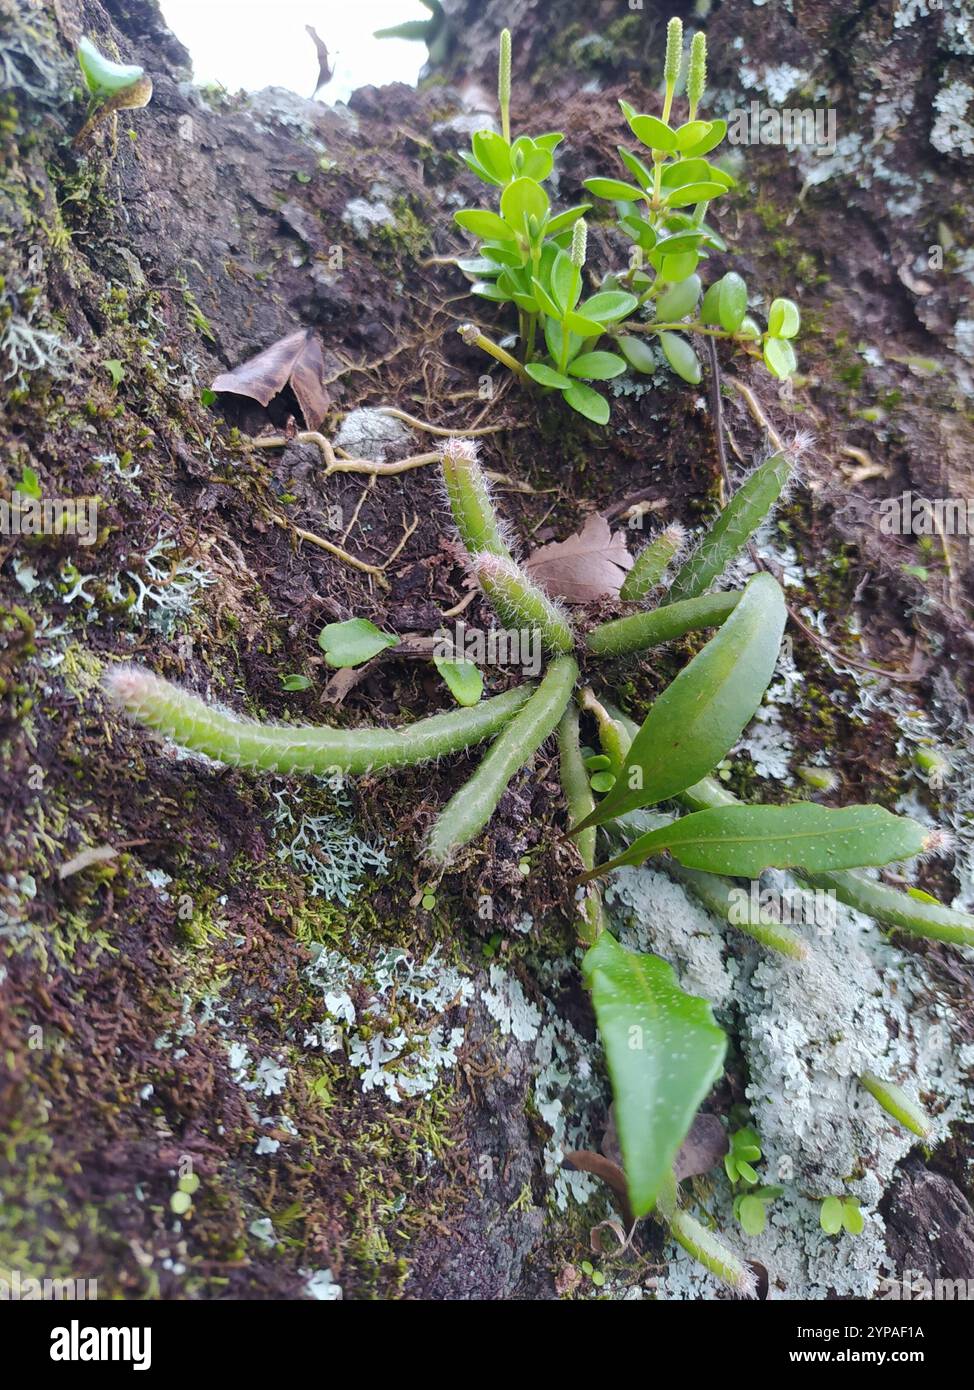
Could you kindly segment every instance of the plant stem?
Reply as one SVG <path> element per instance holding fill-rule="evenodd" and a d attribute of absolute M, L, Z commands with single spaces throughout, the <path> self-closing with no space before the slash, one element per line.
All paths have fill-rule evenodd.
<path fill-rule="evenodd" d="M 735 608 L 742 595 L 738 590 L 723 593 L 709 594 L 600 624 L 585 634 L 584 640 L 589 649 L 597 655 L 618 656 L 638 652 L 684 636 L 687 632 L 721 625 Z"/>
<path fill-rule="evenodd" d="M 553 662 L 539 686 L 493 744 L 468 782 L 457 791 L 440 813 L 432 829 L 429 845 L 429 856 L 435 863 L 443 864 L 480 832 L 489 820 L 512 778 L 529 760 L 555 729 L 569 701 L 578 673 L 577 663 L 566 655 Z"/>
<path fill-rule="evenodd" d="M 506 628 L 537 630 L 546 649 L 551 652 L 568 653 L 573 649 L 575 640 L 572 628 L 560 607 L 540 588 L 531 581 L 523 570 L 512 560 L 488 553 L 473 556 L 472 569 L 485 594 Z"/>
<path fill-rule="evenodd" d="M 363 773 L 389 767 L 413 765 L 472 746 L 498 732 L 529 700 L 534 686 L 525 685 L 471 707 L 436 715 L 397 729 L 342 730 L 306 725 L 262 724 L 237 717 L 139 667 L 119 666 L 106 673 L 105 686 L 110 696 L 136 721 L 168 737 L 185 748 L 228 764 L 282 773 L 305 772 L 314 774 Z"/>
<path fill-rule="evenodd" d="M 529 383 L 530 379 L 525 372 L 521 364 L 509 353 L 483 334 L 475 325 L 467 323 L 460 326 L 458 331 L 466 344 L 476 346 L 504 365 L 523 383 Z"/>
<path fill-rule="evenodd" d="M 581 754 L 579 739 L 579 714 L 574 704 L 569 702 L 558 728 L 560 776 L 571 824 L 585 818 L 595 809 L 595 801 Z M 579 911 L 583 925 L 578 934 L 584 944 L 592 944 L 607 924 L 600 891 L 595 885 L 590 885 Z M 587 870 L 595 866 L 597 827 L 591 827 L 576 838 L 575 843 L 584 866 Z"/>

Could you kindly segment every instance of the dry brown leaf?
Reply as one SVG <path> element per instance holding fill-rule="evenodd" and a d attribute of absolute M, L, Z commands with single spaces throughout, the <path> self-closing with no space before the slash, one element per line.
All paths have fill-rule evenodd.
<path fill-rule="evenodd" d="M 609 595 L 617 595 L 627 572 L 635 562 L 627 549 L 624 531 L 618 531 L 613 535 L 606 520 L 598 513 L 589 517 L 581 531 L 562 542 L 555 542 L 542 546 L 528 557 L 524 565 L 531 577 L 551 595 L 575 603 L 584 603 Z"/>
<path fill-rule="evenodd" d="M 313 329 L 301 329 L 277 342 L 267 349 L 230 371 L 216 376 L 210 389 L 246 396 L 265 406 L 290 383 L 309 431 L 318 429 L 326 414 L 329 398 L 323 384 L 324 364 L 320 341 Z"/>

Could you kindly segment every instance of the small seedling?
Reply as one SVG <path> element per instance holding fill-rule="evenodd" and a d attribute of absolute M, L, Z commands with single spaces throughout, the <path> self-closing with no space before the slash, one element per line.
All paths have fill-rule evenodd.
<path fill-rule="evenodd" d="M 821 1206 L 819 1219 L 821 1228 L 827 1235 L 837 1235 L 844 1229 L 849 1235 L 856 1236 L 860 1235 L 864 1228 L 864 1219 L 857 1199 L 853 1197 L 839 1197 L 831 1196 L 824 1199 Z"/>
<path fill-rule="evenodd" d="M 84 147 L 95 128 L 110 115 L 114 116 L 120 110 L 142 108 L 150 102 L 153 91 L 152 80 L 141 66 L 116 63 L 106 58 L 88 37 L 82 37 L 78 46 L 78 60 L 89 95 L 88 117 L 72 143 L 77 150 Z"/>
<path fill-rule="evenodd" d="M 665 91 L 661 117 L 639 113 L 624 100 L 618 104 L 642 152 L 617 147 L 628 178 L 596 177 L 584 180 L 585 191 L 614 205 L 617 227 L 631 244 L 628 269 L 607 273 L 595 294 L 585 294 L 589 202 L 553 215 L 545 188 L 562 132 L 510 139 L 510 32 L 502 32 L 499 89 L 502 131 L 480 130 L 460 157 L 480 179 L 500 190 L 497 212 L 467 208 L 455 214 L 456 224 L 479 239 L 478 255 L 457 261 L 478 297 L 517 308 L 519 356 L 515 358 L 471 324 L 460 328 L 464 338 L 501 362 L 521 380 L 560 394 L 571 408 L 601 426 L 609 420 L 609 401 L 593 386 L 628 371 L 655 374 L 659 361 L 649 342 L 654 339 L 673 372 L 694 386 L 701 381 L 701 365 L 688 335 L 730 340 L 742 350 L 762 358 L 769 372 L 783 380 L 794 374 L 797 364 L 792 342 L 801 327 L 799 307 L 789 298 L 773 299 L 764 330 L 749 313 L 748 285 L 736 271 L 729 271 L 705 290 L 698 272 L 712 251 L 727 252 L 726 242 L 706 220 L 711 203 L 736 191 L 736 180 L 711 158 L 728 133 L 725 120 L 700 118 L 699 109 L 706 85 L 706 40 L 702 31 L 694 34 L 689 57 L 686 119 L 680 124 L 673 113 L 683 58 L 683 23 L 675 17 L 668 24 L 664 67 Z M 655 559 L 647 556 L 647 574 L 658 583 Z M 628 597 L 636 597 L 641 578 L 630 579 Z"/>
<path fill-rule="evenodd" d="M 761 1235 L 766 1228 L 767 1220 L 767 1206 L 783 1194 L 784 1189 L 779 1186 L 760 1186 L 751 1191 L 739 1194 L 734 1198 L 733 1212 L 743 1231 L 748 1235 L 754 1237 Z"/>
<path fill-rule="evenodd" d="M 758 1134 L 752 1127 L 745 1127 L 734 1132 L 731 1136 L 729 1149 L 724 1158 L 724 1165 L 728 1178 L 732 1183 L 743 1182 L 752 1186 L 758 1183 L 759 1177 L 752 1165 L 762 1157 Z"/>

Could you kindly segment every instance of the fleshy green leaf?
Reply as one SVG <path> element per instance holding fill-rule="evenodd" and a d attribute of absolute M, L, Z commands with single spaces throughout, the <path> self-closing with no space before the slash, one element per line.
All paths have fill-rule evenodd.
<path fill-rule="evenodd" d="M 525 177 L 514 179 L 502 192 L 500 202 L 501 213 L 504 223 L 518 233 L 527 231 L 527 219 L 533 217 L 541 224 L 546 220 L 549 208 L 549 201 L 545 192 L 535 180 Z"/>
<path fill-rule="evenodd" d="M 651 373 L 656 371 L 659 364 L 651 346 L 642 339 L 634 336 L 623 336 L 615 339 L 615 344 L 631 367 L 638 371 L 645 373 Z"/>
<path fill-rule="evenodd" d="M 611 200 L 630 202 L 641 200 L 643 196 L 642 188 L 617 180 L 596 177 L 583 180 L 583 187 L 589 192 L 600 198 Z"/>
<path fill-rule="evenodd" d="M 879 1103 L 889 1114 L 913 1133 L 924 1139 L 929 1136 L 931 1125 L 930 1119 L 919 1105 L 899 1086 L 882 1078 L 871 1072 L 864 1072 L 860 1078 L 860 1083 Z"/>
<path fill-rule="evenodd" d="M 707 774 L 730 750 L 753 715 L 773 674 L 787 613 L 780 587 L 772 577 L 761 573 L 751 579 L 735 609 L 714 636 L 656 700 L 631 745 L 615 789 L 581 825 L 604 823 L 638 807 L 651 805 L 681 792 Z"/>
<path fill-rule="evenodd" d="M 589 317 L 576 311 L 570 311 L 565 318 L 565 323 L 569 331 L 576 334 L 583 339 L 601 336 L 604 331 L 604 324 L 595 319 Z"/>
<path fill-rule="evenodd" d="M 623 358 L 609 352 L 596 351 L 579 356 L 568 366 L 569 375 L 589 380 L 609 380 L 626 371 L 626 363 Z"/>
<path fill-rule="evenodd" d="M 456 700 L 462 706 L 472 706 L 478 704 L 483 692 L 483 676 L 479 667 L 473 662 L 439 657 L 433 657 L 435 666 Z"/>
<path fill-rule="evenodd" d="M 814 873 L 865 866 L 876 866 L 913 857 L 924 851 L 930 830 L 909 818 L 895 815 L 876 805 L 857 805 L 834 810 L 808 801 L 781 806 L 732 805 L 696 812 L 637 838 L 625 852 L 600 869 L 639 862 L 666 849 L 681 865 L 709 872 L 756 880 L 766 868 L 797 868 Z M 603 821 L 603 801 L 595 814 Z"/>
<path fill-rule="evenodd" d="M 726 191 L 723 185 L 712 181 L 708 181 L 677 188 L 667 195 L 666 202 L 668 207 L 678 208 L 709 200 L 719 196 Z"/>
<path fill-rule="evenodd" d="M 88 89 L 94 96 L 109 97 L 132 86 L 144 76 L 145 70 L 142 66 L 118 64 L 106 58 L 89 38 L 83 36 L 79 42 L 77 57 Z"/>
<path fill-rule="evenodd" d="M 684 337 L 678 333 L 663 330 L 658 336 L 663 353 L 673 370 L 683 379 L 692 384 L 699 384 L 702 374 L 699 361 L 693 349 Z"/>
<path fill-rule="evenodd" d="M 800 327 L 800 312 L 798 307 L 792 300 L 785 298 L 777 298 L 771 303 L 768 320 L 768 332 L 772 337 L 790 339 L 796 336 Z"/>
<path fill-rule="evenodd" d="M 486 210 L 466 209 L 454 213 L 454 219 L 457 225 L 479 237 L 504 240 L 513 240 L 514 234 L 502 218 L 496 214 Z"/>
<path fill-rule="evenodd" d="M 677 151 L 685 152 L 700 144 L 710 133 L 711 122 L 707 121 L 691 121 L 679 127 L 675 133 Z"/>
<path fill-rule="evenodd" d="M 742 1197 L 738 1210 L 738 1218 L 745 1233 L 750 1236 L 759 1236 L 764 1231 L 766 1224 L 766 1208 L 764 1202 L 754 1195 L 749 1194 Z"/>
<path fill-rule="evenodd" d="M 571 208 L 557 215 L 549 220 L 545 228 L 546 236 L 554 236 L 571 227 L 578 219 L 591 209 L 592 204 L 583 204 Z"/>
<path fill-rule="evenodd" d="M 574 381 L 569 389 L 564 392 L 564 398 L 572 408 L 587 418 L 600 425 L 606 424 L 610 414 L 609 404 L 600 394 L 590 387 L 579 381 Z"/>
<path fill-rule="evenodd" d="M 629 124 L 633 133 L 641 143 L 652 149 L 658 149 L 669 153 L 676 150 L 676 134 L 664 122 L 650 115 L 636 115 L 629 118 Z"/>
<path fill-rule="evenodd" d="M 502 186 L 503 181 L 490 174 L 473 156 L 470 152 L 458 149 L 457 153 L 471 171 L 485 182 L 497 186 Z"/>
<path fill-rule="evenodd" d="M 552 295 L 561 307 L 560 314 L 574 309 L 581 291 L 582 285 L 581 272 L 563 251 L 558 253 L 552 265 L 550 283 Z"/>
<path fill-rule="evenodd" d="M 820 1214 L 820 1224 L 822 1229 L 826 1234 L 835 1235 L 840 1232 L 843 1222 L 843 1212 L 841 1199 L 834 1197 L 827 1197 L 822 1203 Z"/>
<path fill-rule="evenodd" d="M 653 175 L 650 169 L 634 154 L 621 146 L 617 146 L 618 153 L 629 171 L 643 190 L 649 189 L 653 182 Z"/>
<path fill-rule="evenodd" d="M 562 390 L 566 390 L 573 385 L 572 380 L 546 364 L 536 362 L 527 364 L 525 368 L 526 373 L 535 381 L 543 386 Z"/>
<path fill-rule="evenodd" d="M 325 653 L 327 664 L 334 668 L 354 667 L 363 664 L 385 648 L 397 645 L 398 638 L 381 631 L 367 619 L 355 618 L 344 622 L 329 624 L 319 633 L 318 644 Z"/>
<path fill-rule="evenodd" d="M 846 1198 L 842 1204 L 842 1222 L 847 1232 L 854 1236 L 860 1235 L 864 1229 L 864 1219 L 858 1201 L 854 1198 Z"/>
<path fill-rule="evenodd" d="M 699 142 L 683 151 L 687 155 L 691 157 L 698 157 L 708 153 L 722 142 L 727 132 L 727 122 L 721 119 L 710 122 L 710 130 Z"/>
<path fill-rule="evenodd" d="M 553 159 L 550 150 L 528 137 L 523 136 L 515 140 L 511 149 L 511 165 L 514 173 L 540 182 L 548 177 L 553 167 Z"/>
<path fill-rule="evenodd" d="M 536 299 L 543 312 L 556 319 L 561 319 L 563 312 L 536 276 L 531 278 Z"/>
<path fill-rule="evenodd" d="M 720 513 L 695 550 L 674 577 L 668 596 L 670 603 L 697 597 L 706 592 L 743 548 L 749 538 L 763 522 L 778 499 L 790 474 L 790 460 L 786 454 L 779 453 L 771 456 L 751 473 Z"/>
<path fill-rule="evenodd" d="M 307 677 L 301 674 L 291 674 L 281 678 L 283 691 L 302 691 L 308 689 L 311 684 L 311 680 Z"/>
<path fill-rule="evenodd" d="M 681 991 L 671 966 L 659 957 L 629 952 L 606 930 L 586 954 L 583 964 L 605 1050 L 614 1096 L 616 1121 L 631 1207 L 636 1218 L 649 1212 L 690 1128 L 695 1113 L 721 1073 L 727 1038 L 714 1021 L 709 1002 Z"/>
<path fill-rule="evenodd" d="M 661 322 L 672 322 L 683 318 L 695 308 L 701 289 L 701 282 L 698 276 L 694 274 L 683 281 L 668 287 L 656 302 L 656 319 Z"/>
<path fill-rule="evenodd" d="M 473 134 L 471 141 L 472 152 L 475 158 L 485 171 L 492 175 L 498 183 L 506 184 L 512 175 L 511 150 L 507 143 L 499 133 L 489 130 L 484 130 Z"/>
<path fill-rule="evenodd" d="M 795 353 L 790 340 L 771 337 L 766 340 L 763 351 L 764 362 L 770 372 L 779 379 L 787 379 L 797 370 L 797 362 Z"/>
<path fill-rule="evenodd" d="M 598 292 L 579 306 L 579 313 L 584 317 L 604 325 L 616 321 L 630 314 L 636 307 L 638 302 L 634 296 L 620 290 Z"/>

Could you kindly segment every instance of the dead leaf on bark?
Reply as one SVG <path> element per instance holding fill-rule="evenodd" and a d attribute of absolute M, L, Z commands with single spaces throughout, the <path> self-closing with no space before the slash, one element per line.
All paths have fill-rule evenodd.
<path fill-rule="evenodd" d="M 241 395 L 255 400 L 264 407 L 289 384 L 293 391 L 308 429 L 317 431 L 325 416 L 330 400 L 323 384 L 324 364 L 320 340 L 312 329 L 302 329 L 280 340 L 267 349 L 230 371 L 218 375 L 211 384 L 211 390 Z"/>
<path fill-rule="evenodd" d="M 593 514 L 586 522 L 582 530 L 564 541 L 547 544 L 532 553 L 525 562 L 525 567 L 531 577 L 551 595 L 575 603 L 584 603 L 609 595 L 618 595 L 622 582 L 635 561 L 628 551 L 624 532 L 618 531 L 613 535 L 606 520 L 600 514 Z"/>

